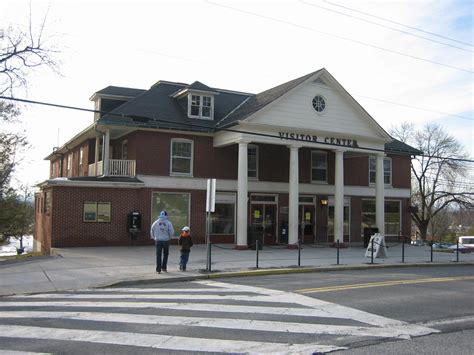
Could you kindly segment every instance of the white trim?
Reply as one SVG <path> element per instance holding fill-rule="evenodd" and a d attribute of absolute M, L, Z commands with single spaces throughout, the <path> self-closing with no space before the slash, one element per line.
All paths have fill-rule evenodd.
<path fill-rule="evenodd" d="M 384 183 L 385 187 L 389 187 L 392 186 L 393 182 L 393 169 L 392 158 L 390 157 L 384 157 L 384 168 L 385 166 L 385 161 L 389 161 L 390 169 L 390 182 L 389 184 L 385 183 L 385 168 L 383 172 L 384 178 Z M 368 169 L 369 185 L 375 187 L 376 185 L 376 181 L 372 182 L 370 181 L 371 175 L 370 176 L 371 170 L 370 160 L 372 159 L 376 160 L 376 155 L 369 155 L 368 158 L 369 158 L 368 165 Z M 377 170 L 373 170 L 374 174 Z"/>
<path fill-rule="evenodd" d="M 165 176 L 137 175 L 138 179 L 144 182 L 144 188 L 164 188 L 198 190 L 206 190 L 207 178 L 201 178 L 183 177 L 177 180 L 175 177 Z M 288 182 L 277 182 L 255 181 L 252 180 L 248 181 L 248 192 L 259 193 L 271 192 L 278 193 L 288 193 Z M 333 185 L 327 185 L 305 184 L 299 183 L 299 191 L 300 195 L 309 194 L 333 195 L 335 190 Z M 346 186 L 344 188 L 344 195 L 349 196 L 356 196 L 375 197 L 375 188 L 362 186 Z M 390 188 L 385 190 L 385 197 L 396 198 L 407 198 L 411 197 L 410 188 Z M 237 180 L 217 179 L 217 189 L 221 191 L 237 191 Z"/>
<path fill-rule="evenodd" d="M 209 93 L 200 92 L 196 90 L 197 91 L 189 91 L 188 94 L 187 98 L 188 102 L 188 117 L 190 118 L 208 120 L 213 120 L 214 118 L 214 95 Z M 199 115 L 193 115 L 191 112 L 192 106 L 193 108 L 192 101 L 192 97 L 194 96 L 199 97 Z M 204 103 L 204 97 L 206 97 L 210 98 L 211 102 L 210 109 L 210 116 L 204 116 L 202 113 L 204 107 L 208 107 L 203 105 Z M 197 105 L 193 105 L 196 106 L 197 108 Z"/>
<path fill-rule="evenodd" d="M 194 141 L 190 139 L 178 138 L 172 138 L 170 141 L 170 164 L 169 168 L 170 176 L 187 176 L 191 177 L 193 176 L 193 172 L 194 150 Z M 173 143 L 176 143 L 190 143 L 191 145 L 190 169 L 189 173 L 172 172 L 173 159 Z"/>
<path fill-rule="evenodd" d="M 311 106 L 314 112 L 319 116 L 326 114 L 326 113 L 328 109 L 328 101 L 325 95 L 318 93 L 316 93 L 311 100 Z M 314 106 L 313 101 L 317 96 L 321 97 L 323 99 L 324 103 L 324 107 L 322 111 L 321 112 L 317 111 L 315 107 Z"/>
<path fill-rule="evenodd" d="M 250 204 L 270 204 L 275 205 L 273 204 L 278 204 L 278 194 L 266 193 L 251 193 L 250 196 L 249 200 Z M 255 196 L 269 196 L 274 197 L 274 200 L 272 201 L 252 201 L 252 197 L 254 197 Z"/>

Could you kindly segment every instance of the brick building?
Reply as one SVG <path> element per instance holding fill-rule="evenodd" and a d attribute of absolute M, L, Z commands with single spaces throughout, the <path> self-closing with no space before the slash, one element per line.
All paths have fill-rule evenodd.
<path fill-rule="evenodd" d="M 162 209 L 167 210 L 176 230 L 185 225 L 190 225 L 196 242 L 205 242 L 206 228 L 206 188 L 209 177 L 217 179 L 215 212 L 211 214 L 210 235 L 211 242 L 232 243 L 238 248 L 245 248 L 257 238 L 265 244 L 287 244 L 292 247 L 300 240 L 305 243 L 330 243 L 338 240 L 347 244 L 362 243 L 365 228 L 379 228 L 389 238 L 410 234 L 410 156 L 420 152 L 392 138 L 345 90 L 324 68 L 258 94 L 211 88 L 197 81 L 191 84 L 160 81 L 147 90 L 109 86 L 90 97 L 96 108 L 92 124 L 62 146 L 55 149 L 46 159 L 50 160 L 50 178 L 39 185 L 40 191 L 36 197 L 36 215 L 35 238 L 38 246 L 45 251 L 53 247 L 128 245 L 150 244 L 149 227 Z M 141 230 L 130 234 L 129 215 L 133 212 L 141 216 Z"/>

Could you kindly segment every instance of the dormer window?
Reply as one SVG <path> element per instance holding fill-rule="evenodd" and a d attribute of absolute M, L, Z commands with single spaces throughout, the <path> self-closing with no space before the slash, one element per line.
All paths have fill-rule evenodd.
<path fill-rule="evenodd" d="M 213 104 L 214 100 L 213 96 L 200 95 L 194 94 L 189 94 L 188 99 L 188 113 L 189 117 L 194 118 L 206 119 L 213 120 Z"/>

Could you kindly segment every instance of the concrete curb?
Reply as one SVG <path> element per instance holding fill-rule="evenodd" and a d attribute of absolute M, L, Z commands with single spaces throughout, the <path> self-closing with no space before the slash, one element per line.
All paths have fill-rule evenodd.
<path fill-rule="evenodd" d="M 201 272 L 204 274 L 192 274 L 175 277 L 144 279 L 124 280 L 106 284 L 107 285 L 92 287 L 99 289 L 109 287 L 117 287 L 130 286 L 144 284 L 166 283 L 177 282 L 185 282 L 199 280 L 215 279 L 237 277 L 257 276 L 278 275 L 284 274 L 299 273 L 343 271 L 357 270 L 378 269 L 395 268 L 418 267 L 434 267 L 441 266 L 445 267 L 452 266 L 474 266 L 474 263 L 470 262 L 436 263 L 437 262 L 427 262 L 423 263 L 376 264 L 343 265 L 339 265 L 315 267 L 298 267 L 298 266 L 282 268 L 260 269 L 250 269 L 230 271 L 218 271 L 205 274 L 205 270 Z"/>

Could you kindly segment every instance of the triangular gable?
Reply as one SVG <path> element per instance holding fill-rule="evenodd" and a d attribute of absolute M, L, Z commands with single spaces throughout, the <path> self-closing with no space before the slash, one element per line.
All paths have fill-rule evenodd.
<path fill-rule="evenodd" d="M 325 68 L 306 76 L 302 81 L 259 109 L 258 109 L 248 115 L 240 121 L 256 124 L 290 128 L 293 129 L 320 131 L 343 135 L 349 133 L 356 136 L 380 139 L 387 142 L 393 140 L 390 136 L 363 108 L 334 78 Z M 325 110 L 321 113 L 316 112 L 312 105 L 312 100 L 316 95 L 320 95 L 325 99 L 326 105 Z"/>

